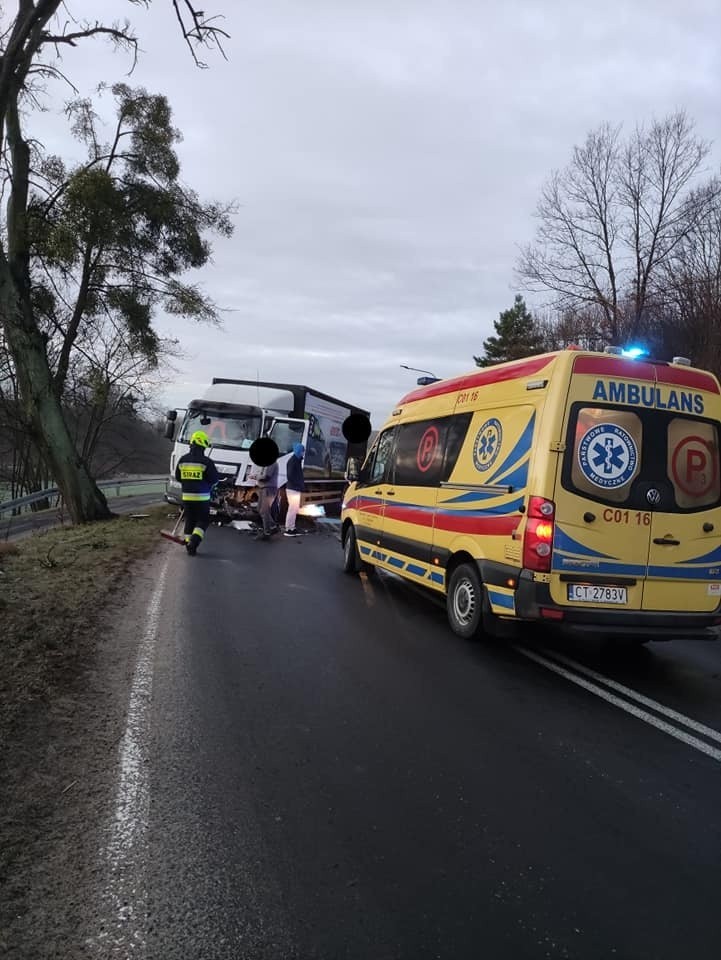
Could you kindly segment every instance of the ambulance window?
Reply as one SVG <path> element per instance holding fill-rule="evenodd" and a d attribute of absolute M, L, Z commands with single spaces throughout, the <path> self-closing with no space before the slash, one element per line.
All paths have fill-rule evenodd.
<path fill-rule="evenodd" d="M 363 483 L 368 482 L 373 464 L 375 459 L 378 443 L 378 437 L 376 437 L 368 450 L 361 467 L 358 483 Z"/>
<path fill-rule="evenodd" d="M 395 428 L 391 428 L 380 434 L 375 450 L 375 456 L 370 469 L 369 483 L 378 483 L 383 481 L 389 468 L 395 434 Z"/>
<path fill-rule="evenodd" d="M 578 410 L 572 444 L 571 482 L 576 491 L 593 498 L 615 503 L 623 503 L 628 499 L 632 483 L 640 471 L 643 434 L 641 420 L 637 414 L 625 410 L 583 407 Z"/>
<path fill-rule="evenodd" d="M 441 478 L 444 482 L 448 481 L 454 469 L 464 443 L 472 416 L 471 412 L 459 414 L 454 414 L 450 419 L 447 434 L 444 466 Z"/>
<path fill-rule="evenodd" d="M 717 503 L 721 495 L 721 482 L 719 478 L 719 443 L 717 426 L 713 423 L 675 417 L 667 425 L 667 475 L 673 485 L 677 506 L 682 509 L 698 509 Z"/>
<path fill-rule="evenodd" d="M 428 486 L 438 486 L 441 476 L 448 418 L 439 418 L 432 420 L 426 420 L 402 425 L 399 429 L 398 441 L 396 446 L 394 483 L 401 485 Z"/>

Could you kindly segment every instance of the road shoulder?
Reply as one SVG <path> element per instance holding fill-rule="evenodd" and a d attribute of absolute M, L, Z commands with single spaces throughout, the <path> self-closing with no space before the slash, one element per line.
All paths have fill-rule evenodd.
<path fill-rule="evenodd" d="M 0 952 L 7 958 L 71 957 L 85 955 L 84 941 L 95 933 L 92 899 L 98 883 L 99 855 L 115 788 L 118 748 L 124 731 L 129 692 L 148 601 L 154 589 L 159 557 L 168 549 L 160 544 L 148 558 L 137 562 L 100 615 L 93 629 L 72 638 L 67 649 L 55 653 L 51 667 L 43 675 L 42 688 L 17 708 L 4 730 L 0 796 L 0 887 Z"/>

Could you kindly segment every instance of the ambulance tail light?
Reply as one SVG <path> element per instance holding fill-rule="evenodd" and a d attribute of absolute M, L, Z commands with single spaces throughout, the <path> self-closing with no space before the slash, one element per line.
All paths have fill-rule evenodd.
<path fill-rule="evenodd" d="M 536 572 L 549 572 L 551 568 L 552 545 L 554 536 L 555 516 L 555 504 L 551 501 L 541 497 L 533 497 L 529 499 L 527 511 L 527 521 L 524 534 L 523 547 L 523 567 Z"/>

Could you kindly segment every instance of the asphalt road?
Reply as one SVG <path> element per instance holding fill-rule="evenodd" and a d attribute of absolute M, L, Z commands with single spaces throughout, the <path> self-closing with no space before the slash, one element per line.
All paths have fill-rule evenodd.
<path fill-rule="evenodd" d="M 231 529 L 212 528 L 196 559 L 168 543 L 158 564 L 158 587 L 149 605 L 120 756 L 114 806 L 106 812 L 111 836 L 98 877 L 98 915 L 104 932 L 87 955 L 180 958 L 447 960 L 545 957 L 716 960 L 721 954 L 721 733 L 721 645 L 678 642 L 625 652 L 588 642 L 578 647 L 530 634 L 519 644 L 465 642 L 451 635 L 440 607 L 392 577 L 350 578 L 341 573 L 341 551 L 333 531 L 258 543 Z"/>

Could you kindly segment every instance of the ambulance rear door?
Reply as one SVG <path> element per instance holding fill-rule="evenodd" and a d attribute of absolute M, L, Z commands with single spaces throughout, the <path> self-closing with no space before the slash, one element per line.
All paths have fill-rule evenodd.
<path fill-rule="evenodd" d="M 643 609 L 650 611 L 711 612 L 717 609 L 721 600 L 721 481 L 719 475 L 719 422 L 705 417 L 658 411 L 655 432 L 657 458 L 648 479 L 652 482 L 642 492 L 649 502 L 651 514 L 648 574 L 643 596 Z M 698 406 L 708 409 L 713 398 L 704 396 Z M 665 392 L 660 386 L 661 403 Z"/>
<path fill-rule="evenodd" d="M 646 428 L 637 411 L 594 401 L 586 377 L 573 376 L 564 423 L 554 496 L 556 506 L 550 590 L 553 600 L 560 605 L 622 610 L 641 610 L 651 531 L 651 513 L 639 507 L 634 495 L 634 485 L 640 473 Z"/>

